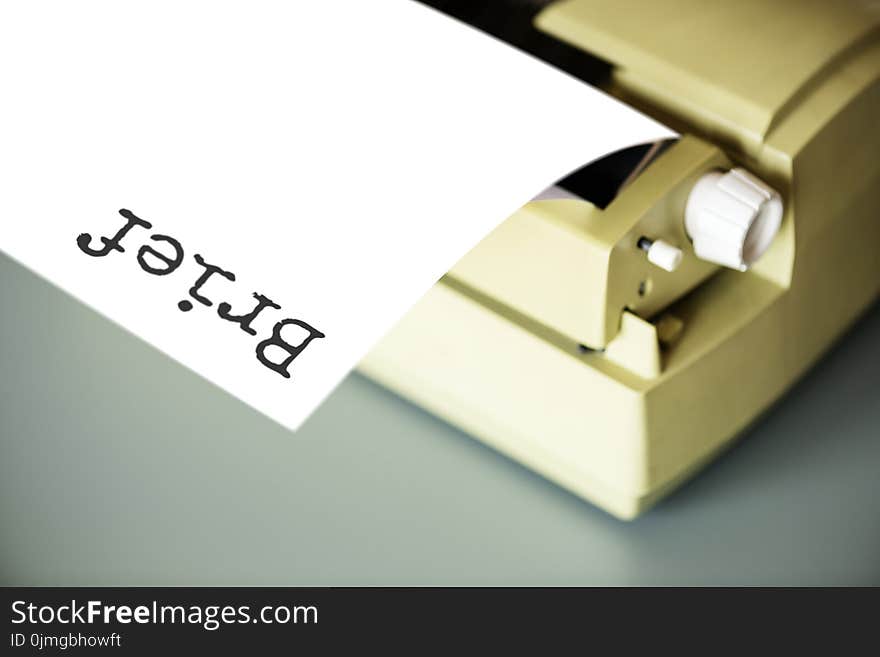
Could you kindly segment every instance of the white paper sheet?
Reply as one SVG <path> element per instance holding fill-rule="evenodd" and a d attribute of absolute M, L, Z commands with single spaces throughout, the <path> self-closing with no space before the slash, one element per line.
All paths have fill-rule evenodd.
<path fill-rule="evenodd" d="M 581 83 L 504 44 L 409 0 L 145 2 L 31 0 L 0 5 L 0 249 L 211 381 L 286 426 L 296 428 L 393 323 L 466 251 L 532 196 L 577 167 L 618 148 L 670 136 L 670 131 Z M 106 245 L 134 216 L 152 226 L 134 225 L 105 256 Z M 221 317 L 246 315 L 259 305 L 254 292 L 268 300 L 252 322 Z M 219 268 L 191 295 L 189 290 L 207 270 L 196 258 Z M 278 335 L 288 345 L 305 344 L 300 353 L 272 338 L 274 327 L 290 318 Z"/>

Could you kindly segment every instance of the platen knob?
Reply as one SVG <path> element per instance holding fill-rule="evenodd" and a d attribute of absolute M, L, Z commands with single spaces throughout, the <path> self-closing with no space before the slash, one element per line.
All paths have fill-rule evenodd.
<path fill-rule="evenodd" d="M 775 190 L 743 169 L 736 168 L 727 172 L 715 171 L 703 175 L 693 187 L 688 198 L 685 213 L 685 229 L 692 241 L 695 253 L 701 259 L 738 270 L 745 271 L 764 254 L 779 230 L 783 214 L 783 204 L 780 196 Z"/>

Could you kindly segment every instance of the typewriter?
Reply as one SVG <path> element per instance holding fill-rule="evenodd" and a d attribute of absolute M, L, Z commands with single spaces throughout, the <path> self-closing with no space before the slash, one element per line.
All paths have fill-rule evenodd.
<path fill-rule="evenodd" d="M 880 5 L 857 1 L 789 0 L 707 3 L 696 0 L 523 0 L 502 2 L 426 2 L 534 54 L 669 125 L 682 135 L 678 140 L 630 148 L 585 166 L 520 209 L 460 260 L 375 348 L 359 366 L 366 375 L 579 496 L 626 520 L 636 517 L 718 455 L 781 397 L 877 297 L 880 279 Z M 535 121 L 553 121 L 553 106 Z"/>

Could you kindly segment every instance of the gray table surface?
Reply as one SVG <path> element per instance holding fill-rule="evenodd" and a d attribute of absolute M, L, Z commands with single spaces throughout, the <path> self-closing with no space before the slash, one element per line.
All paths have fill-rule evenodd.
<path fill-rule="evenodd" d="M 632 524 L 617 521 L 358 375 L 351 375 L 297 434 L 290 433 L 4 257 L 0 260 L 0 583 L 18 585 L 475 585 L 880 584 L 880 307 L 875 306 L 811 373 L 728 453 L 658 507 Z"/>

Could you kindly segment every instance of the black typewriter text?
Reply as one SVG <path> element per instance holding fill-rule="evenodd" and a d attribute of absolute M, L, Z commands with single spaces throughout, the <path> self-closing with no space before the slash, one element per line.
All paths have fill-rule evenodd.
<path fill-rule="evenodd" d="M 323 333 L 301 319 L 285 318 L 275 323 L 270 335 L 259 341 L 255 347 L 256 358 L 261 364 L 285 378 L 290 378 L 290 368 L 293 362 L 313 340 L 326 337 Z M 148 242 L 141 245 L 136 255 L 136 261 L 144 272 L 157 276 L 168 276 L 179 268 L 184 261 L 184 249 L 180 242 L 171 236 L 160 234 L 151 234 Z M 113 252 L 125 252 L 122 242 L 134 228 L 151 229 L 153 225 L 125 208 L 118 211 L 126 223 L 111 237 L 100 236 L 96 244 L 91 234 L 82 232 L 75 241 L 82 252 L 93 257 L 105 257 Z M 236 280 L 235 274 L 216 264 L 208 262 L 197 252 L 193 258 L 200 268 L 199 274 L 188 290 L 188 297 L 178 302 L 177 307 L 182 312 L 189 312 L 195 307 L 193 302 L 206 307 L 214 306 L 214 301 L 203 294 L 202 289 L 209 279 L 216 276 L 231 282 Z M 251 325 L 266 310 L 278 310 L 282 307 L 263 294 L 254 291 L 254 305 L 235 314 L 230 304 L 224 301 L 217 305 L 217 314 L 221 319 L 236 324 L 246 334 L 256 336 L 257 332 Z M 281 331 L 288 326 L 296 326 L 305 331 L 305 337 L 295 345 L 281 338 Z"/>

